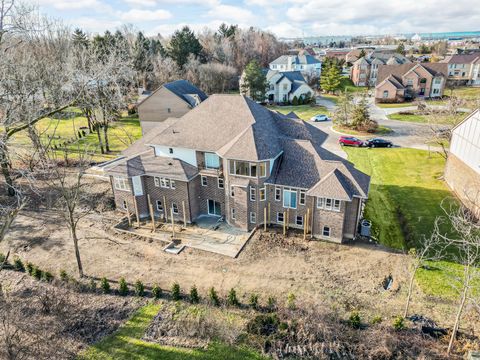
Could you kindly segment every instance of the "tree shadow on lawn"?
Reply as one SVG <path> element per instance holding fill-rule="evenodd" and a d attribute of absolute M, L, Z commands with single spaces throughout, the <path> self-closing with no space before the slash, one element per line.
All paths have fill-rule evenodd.
<path fill-rule="evenodd" d="M 440 225 L 440 231 L 445 234 L 454 235 L 450 224 L 442 207 L 442 201 L 445 208 L 457 205 L 457 201 L 448 190 L 433 189 L 411 186 L 385 185 L 372 184 L 370 193 L 365 212 L 365 217 L 373 222 L 373 233 L 381 244 L 406 251 L 411 248 L 419 246 L 424 238 L 430 236 L 433 232 L 435 220 L 441 216 L 444 220 Z"/>

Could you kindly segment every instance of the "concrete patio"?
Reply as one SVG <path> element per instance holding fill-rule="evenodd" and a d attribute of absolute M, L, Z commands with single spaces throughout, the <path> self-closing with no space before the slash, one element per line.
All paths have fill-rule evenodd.
<path fill-rule="evenodd" d="M 172 223 L 166 223 L 160 222 L 155 224 L 155 232 L 152 232 L 152 223 L 149 221 L 141 221 L 139 227 L 136 221 L 132 221 L 132 226 L 129 226 L 127 219 L 122 220 L 120 223 L 114 226 L 115 231 L 136 235 L 155 240 L 161 241 L 169 253 L 179 253 L 184 247 L 188 247 L 228 256 L 233 258 L 237 257 L 253 233 L 232 227 L 218 217 L 210 216 L 200 216 L 193 225 L 188 225 L 184 228 L 182 224 L 175 224 L 172 230 Z M 174 248 L 178 251 L 168 251 L 174 247 L 170 244 L 175 240 L 175 244 Z"/>

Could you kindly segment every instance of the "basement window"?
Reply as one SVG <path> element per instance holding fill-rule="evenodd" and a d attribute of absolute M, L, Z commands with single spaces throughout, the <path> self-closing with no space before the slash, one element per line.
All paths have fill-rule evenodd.
<path fill-rule="evenodd" d="M 161 201 L 159 199 L 158 201 L 157 199 L 156 204 L 157 211 L 163 211 L 163 205 Z"/>
<path fill-rule="evenodd" d="M 231 219 L 234 220 L 236 219 L 235 214 L 235 209 L 233 208 L 231 208 Z"/>
<path fill-rule="evenodd" d="M 254 212 L 250 212 L 250 223 L 256 223 L 256 213 Z"/>
<path fill-rule="evenodd" d="M 330 237 L 330 236 L 331 230 L 330 232 L 330 227 L 326 226 L 323 227 L 322 235 L 326 237 Z"/>
<path fill-rule="evenodd" d="M 124 199 L 122 205 L 123 209 L 127 210 L 127 201 L 125 200 Z"/>
<path fill-rule="evenodd" d="M 301 226 L 303 226 L 303 216 L 297 216 L 296 219 L 296 225 Z"/>
<path fill-rule="evenodd" d="M 282 212 L 278 212 L 277 215 L 277 223 L 282 224 L 284 223 L 284 213 Z"/>
<path fill-rule="evenodd" d="M 176 203 L 172 203 L 172 209 L 174 214 L 178 214 L 179 213 L 177 204 Z"/>

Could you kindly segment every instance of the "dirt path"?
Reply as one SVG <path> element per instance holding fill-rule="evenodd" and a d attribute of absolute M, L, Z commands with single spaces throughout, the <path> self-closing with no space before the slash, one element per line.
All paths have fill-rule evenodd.
<path fill-rule="evenodd" d="M 357 309 L 371 317 L 379 315 L 389 318 L 402 312 L 406 286 L 408 258 L 401 254 L 389 252 L 369 244 L 351 246 L 317 242 L 304 243 L 301 238 L 289 238 L 281 244 L 278 236 L 257 232 L 237 259 L 188 248 L 178 255 L 167 254 L 161 250 L 162 244 L 136 237 L 115 233 L 111 228 L 117 218 L 112 211 L 99 215 L 91 215 L 80 224 L 80 248 L 84 269 L 87 275 L 99 278 L 104 276 L 115 281 L 124 276 L 131 283 L 139 279 L 148 284 L 158 283 L 163 289 L 170 289 L 172 282 L 177 281 L 185 291 L 195 284 L 203 295 L 212 285 L 223 295 L 233 286 L 245 300 L 253 292 L 259 293 L 263 303 L 272 294 L 279 301 L 285 301 L 287 294 L 292 291 L 297 298 L 312 304 L 329 304 L 332 310 L 346 312 Z M 35 212 L 25 212 L 17 219 L 9 236 L 11 246 L 19 256 L 57 274 L 63 268 L 70 274 L 76 274 L 76 265 L 71 240 L 58 215 L 48 211 Z M 439 321 L 448 320 L 452 315 L 451 306 L 417 293 L 411 311 L 427 314 Z M 394 282 L 392 290 L 384 291 L 382 281 L 387 275 L 392 275 Z M 2 244 L 0 252 L 6 252 L 6 244 Z"/>

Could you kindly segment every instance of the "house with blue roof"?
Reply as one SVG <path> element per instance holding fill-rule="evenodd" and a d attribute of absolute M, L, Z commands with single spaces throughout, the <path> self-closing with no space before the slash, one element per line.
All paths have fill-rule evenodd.
<path fill-rule="evenodd" d="M 270 70 L 283 72 L 290 71 L 300 71 L 303 75 L 308 77 L 312 76 L 319 77 L 321 76 L 321 68 L 322 62 L 318 59 L 311 55 L 305 54 L 303 55 L 283 55 L 271 62 L 269 65 Z"/>

